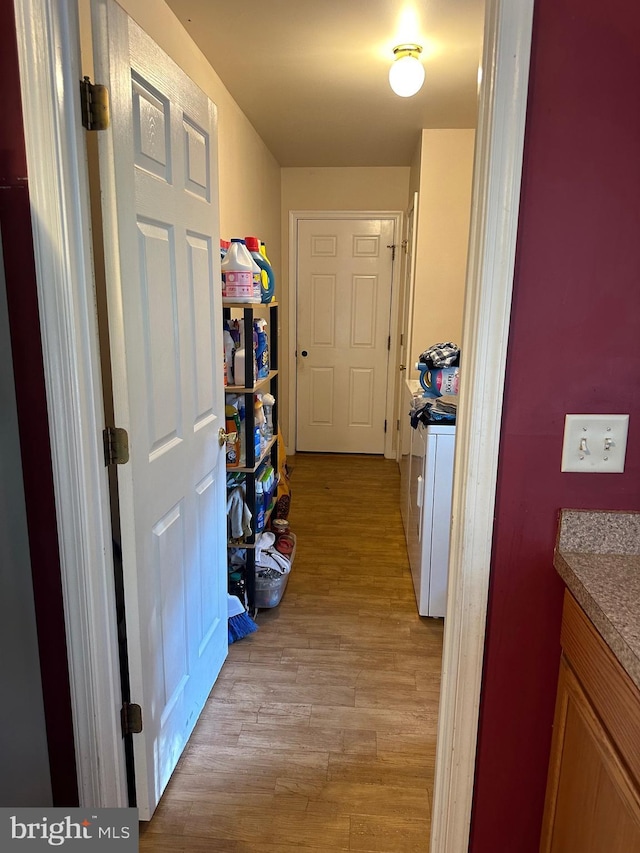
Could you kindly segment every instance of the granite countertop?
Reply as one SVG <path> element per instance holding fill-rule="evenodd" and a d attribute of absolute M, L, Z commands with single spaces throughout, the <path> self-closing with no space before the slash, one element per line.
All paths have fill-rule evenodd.
<path fill-rule="evenodd" d="M 554 560 L 554 566 L 576 599 L 635 684 L 640 690 L 640 512 L 612 512 L 562 509 Z"/>

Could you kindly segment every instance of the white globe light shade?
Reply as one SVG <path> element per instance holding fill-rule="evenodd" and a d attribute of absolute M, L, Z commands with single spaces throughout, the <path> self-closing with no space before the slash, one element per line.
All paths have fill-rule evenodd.
<path fill-rule="evenodd" d="M 396 94 L 402 97 L 409 97 L 417 93 L 423 85 L 425 77 L 425 68 L 416 56 L 406 55 L 395 60 L 391 66 L 389 73 L 389 82 L 392 89 Z"/>

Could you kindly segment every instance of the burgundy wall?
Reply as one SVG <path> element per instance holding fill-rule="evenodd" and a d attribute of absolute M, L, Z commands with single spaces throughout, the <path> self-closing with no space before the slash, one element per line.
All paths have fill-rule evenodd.
<path fill-rule="evenodd" d="M 29 539 L 52 789 L 54 805 L 74 806 L 78 800 L 59 557 L 43 368 L 25 155 L 13 3 L 0 3 L 0 102 L 4 106 L 0 127 L 0 213 L 7 294 Z"/>
<path fill-rule="evenodd" d="M 562 507 L 640 510 L 640 117 L 640 6 L 624 0 L 612 0 L 604 6 L 595 0 L 536 0 L 522 190 L 500 456 L 471 845 L 472 853 L 533 853 L 538 850 L 559 657 L 559 630 L 563 587 L 552 566 L 558 509 Z M 590 475 L 559 472 L 565 413 L 630 413 L 626 473 Z"/>

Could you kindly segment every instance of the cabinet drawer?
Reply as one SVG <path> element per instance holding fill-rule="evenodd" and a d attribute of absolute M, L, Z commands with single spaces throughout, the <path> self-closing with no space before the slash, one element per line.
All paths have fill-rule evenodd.
<path fill-rule="evenodd" d="M 567 660 L 635 780 L 640 781 L 640 692 L 613 654 L 571 594 L 565 591 L 561 644 Z"/>

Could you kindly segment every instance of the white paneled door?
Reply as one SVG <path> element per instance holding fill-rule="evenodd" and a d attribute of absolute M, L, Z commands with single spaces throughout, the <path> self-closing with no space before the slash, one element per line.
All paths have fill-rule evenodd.
<path fill-rule="evenodd" d="M 297 417 L 296 448 L 303 451 L 383 454 L 384 450 L 389 347 L 394 231 L 393 219 L 303 219 L 298 222 L 297 253 Z"/>
<path fill-rule="evenodd" d="M 196 722 L 227 653 L 225 464 L 217 433 L 224 424 L 221 303 L 215 108 L 203 93 L 114 2 L 97 0 L 93 4 L 96 78 L 110 88 L 112 123 L 99 137 L 111 355 L 116 424 L 129 430 L 130 463 L 118 467 L 118 476 L 131 700 L 142 706 L 144 732 L 134 736 L 135 777 L 140 818 L 150 818 Z"/>

